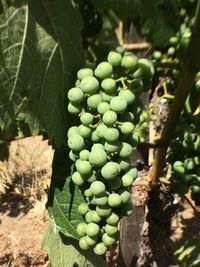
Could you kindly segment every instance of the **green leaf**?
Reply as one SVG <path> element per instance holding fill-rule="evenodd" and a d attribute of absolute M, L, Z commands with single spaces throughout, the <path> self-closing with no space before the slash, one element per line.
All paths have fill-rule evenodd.
<path fill-rule="evenodd" d="M 51 142 L 55 142 L 57 148 L 66 142 L 66 125 L 67 123 L 65 93 L 72 85 L 74 81 L 76 72 L 84 61 L 84 54 L 80 32 L 82 25 L 82 21 L 79 13 L 72 0 L 50 0 L 52 1 L 42 0 L 35 1 L 15 0 L 6 5 L 7 1 L 3 1 L 4 12 L 0 15 L 0 54 L 2 55 L 0 61 L 0 89 L 1 93 L 0 104 L 0 127 L 7 127 L 20 112 L 26 112 L 26 119 L 33 133 L 37 133 L 41 129 L 46 129 Z"/>
<path fill-rule="evenodd" d="M 42 245 L 42 247 L 48 251 L 49 259 L 53 267 L 105 267 L 107 266 L 105 261 L 102 257 L 95 255 L 93 251 L 89 250 L 85 252 L 80 249 L 77 241 L 71 238 L 67 238 L 60 234 L 54 232 L 54 231 L 51 225 L 49 225 L 46 229 L 43 240 Z"/>
<path fill-rule="evenodd" d="M 66 236 L 75 238 L 76 239 L 80 239 L 76 231 L 76 227 L 79 223 L 84 221 L 83 217 L 78 213 L 78 206 L 85 201 L 81 192 L 79 188 L 72 183 L 71 178 L 71 172 L 70 165 L 71 163 L 68 158 L 68 152 L 66 148 L 60 149 L 55 151 L 53 163 L 53 170 L 51 183 L 50 190 L 48 197 L 49 197 L 47 205 L 51 220 L 53 225 L 57 232 L 60 231 Z"/>

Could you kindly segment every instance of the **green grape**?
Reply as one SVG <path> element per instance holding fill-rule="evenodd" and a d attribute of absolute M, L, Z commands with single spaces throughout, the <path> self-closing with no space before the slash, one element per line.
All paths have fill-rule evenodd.
<path fill-rule="evenodd" d="M 106 141 L 108 141 L 113 142 L 118 140 L 119 136 L 119 131 L 115 128 L 107 128 L 104 133 L 104 137 Z"/>
<path fill-rule="evenodd" d="M 117 192 L 120 196 L 123 204 L 128 202 L 130 198 L 131 195 L 130 192 L 123 188 L 119 189 Z"/>
<path fill-rule="evenodd" d="M 117 227 L 117 226 L 106 224 L 105 228 L 105 232 L 109 235 L 111 235 L 116 234 L 118 230 Z"/>
<path fill-rule="evenodd" d="M 120 171 L 120 169 L 119 165 L 115 162 L 109 162 L 105 164 L 101 170 L 101 173 L 103 177 L 107 180 L 108 180 L 112 179 L 118 175 L 119 175 Z"/>
<path fill-rule="evenodd" d="M 79 70 L 77 74 L 77 78 L 80 80 L 81 80 L 86 77 L 91 76 L 93 76 L 93 70 L 89 68 L 83 68 Z"/>
<path fill-rule="evenodd" d="M 138 134 L 139 133 L 134 132 L 131 136 L 130 142 L 132 146 L 132 147 L 136 147 L 138 144 L 140 140 L 140 138 Z"/>
<path fill-rule="evenodd" d="M 122 201 L 121 197 L 119 197 L 121 196 L 115 193 L 113 193 L 109 195 L 108 198 L 108 205 L 111 207 L 119 207 L 121 205 Z"/>
<path fill-rule="evenodd" d="M 78 210 L 81 215 L 85 215 L 89 210 L 89 208 L 87 204 L 85 203 L 83 203 L 79 205 Z"/>
<path fill-rule="evenodd" d="M 141 68 L 138 68 L 137 70 L 133 72 L 131 76 L 132 76 L 133 79 L 141 79 L 143 75 L 143 72 Z"/>
<path fill-rule="evenodd" d="M 182 162 L 180 161 L 176 161 L 173 165 L 173 169 L 176 173 L 183 174 L 185 173 L 185 169 Z"/>
<path fill-rule="evenodd" d="M 132 183 L 134 179 L 133 178 L 130 174 L 126 174 L 122 176 L 122 184 L 124 187 L 128 187 L 131 186 Z"/>
<path fill-rule="evenodd" d="M 79 236 L 84 236 L 86 233 L 86 228 L 87 224 L 85 223 L 79 223 L 76 228 L 76 230 Z"/>
<path fill-rule="evenodd" d="M 194 161 L 195 165 L 200 165 L 200 157 L 196 156 L 195 158 L 194 156 Z"/>
<path fill-rule="evenodd" d="M 106 219 L 106 223 L 110 225 L 117 225 L 119 221 L 120 218 L 119 217 L 117 213 L 113 212 L 112 212 L 110 216 Z"/>
<path fill-rule="evenodd" d="M 135 70 L 137 67 L 137 57 L 133 54 L 127 54 L 122 57 L 121 66 L 127 69 L 131 70 Z"/>
<path fill-rule="evenodd" d="M 98 106 L 97 110 L 99 114 L 103 115 L 105 112 L 110 110 L 110 105 L 106 102 L 101 102 Z"/>
<path fill-rule="evenodd" d="M 118 151 L 119 151 L 121 145 L 118 141 L 116 142 L 117 141 L 113 142 L 107 142 L 107 140 L 104 144 L 105 150 L 109 153 L 114 153 Z"/>
<path fill-rule="evenodd" d="M 91 136 L 92 132 L 91 128 L 87 126 L 81 125 L 79 127 L 79 132 L 80 136 L 82 136 L 84 138 L 89 138 Z"/>
<path fill-rule="evenodd" d="M 85 219 L 87 223 L 91 223 L 92 221 L 92 211 L 91 210 L 87 212 L 85 216 Z"/>
<path fill-rule="evenodd" d="M 131 134 L 132 132 L 133 134 L 134 127 L 133 123 L 132 123 L 128 121 L 127 122 L 123 122 L 120 127 L 120 129 L 122 133 L 122 134 L 127 135 Z"/>
<path fill-rule="evenodd" d="M 108 181 L 109 188 L 112 190 L 116 190 L 120 188 L 122 183 L 121 182 L 121 178 L 120 177 L 116 177 L 113 179 Z"/>
<path fill-rule="evenodd" d="M 125 159 L 120 158 L 118 161 L 118 163 L 120 167 L 120 168 L 122 171 L 126 171 L 130 166 L 130 163 L 129 158 Z"/>
<path fill-rule="evenodd" d="M 86 234 L 91 237 L 96 236 L 98 235 L 100 231 L 100 227 L 95 223 L 92 222 L 90 223 L 86 226 Z"/>
<path fill-rule="evenodd" d="M 80 86 L 81 81 L 80 80 L 76 80 L 75 85 L 77 87 L 81 87 Z M 79 88 L 79 89 L 80 89 L 81 88 Z"/>
<path fill-rule="evenodd" d="M 116 123 L 117 119 L 117 114 L 113 111 L 106 111 L 104 114 L 102 119 L 104 123 L 108 126 L 111 126 Z"/>
<path fill-rule="evenodd" d="M 95 181 L 90 185 L 90 189 L 95 196 L 98 195 L 103 194 L 101 193 L 105 193 L 106 188 L 103 182 L 99 181 Z"/>
<path fill-rule="evenodd" d="M 96 143 L 98 144 L 94 144 L 92 147 L 92 150 L 97 150 L 101 149 L 104 150 L 104 146 L 100 143 Z"/>
<path fill-rule="evenodd" d="M 195 167 L 195 163 L 193 159 L 191 158 L 187 158 L 186 160 L 185 158 L 184 165 L 185 169 L 191 171 L 189 170 L 193 170 Z"/>
<path fill-rule="evenodd" d="M 125 50 L 123 47 L 119 46 L 117 46 L 116 49 L 116 51 L 122 55 L 124 54 Z"/>
<path fill-rule="evenodd" d="M 96 173 L 93 172 L 88 178 L 87 176 L 87 182 L 91 184 L 93 182 L 97 180 L 97 176 Z"/>
<path fill-rule="evenodd" d="M 86 189 L 84 192 L 84 196 L 88 197 L 92 197 L 93 195 L 92 191 L 90 189 Z"/>
<path fill-rule="evenodd" d="M 85 112 L 87 113 L 83 113 L 80 117 L 80 120 L 84 126 L 88 126 L 93 123 L 94 117 L 91 113 Z"/>
<path fill-rule="evenodd" d="M 98 137 L 100 138 L 104 138 L 104 136 L 105 130 L 106 132 L 108 127 L 104 124 L 99 124 L 101 125 L 98 125 L 96 129 Z"/>
<path fill-rule="evenodd" d="M 115 95 L 105 93 L 104 91 L 102 94 L 102 100 L 105 102 L 111 103 L 109 102 L 111 101 L 114 96 L 115 98 Z"/>
<path fill-rule="evenodd" d="M 114 244 L 116 240 L 117 239 L 113 236 L 110 236 L 106 233 L 104 233 L 102 237 L 103 244 L 108 247 Z"/>
<path fill-rule="evenodd" d="M 113 111 L 117 113 L 122 113 L 126 110 L 127 106 L 127 101 L 123 98 L 120 96 L 115 96 L 117 97 L 113 97 L 110 103 L 110 106 Z"/>
<path fill-rule="evenodd" d="M 68 92 L 68 97 L 69 101 L 73 102 L 74 103 L 79 103 L 83 101 L 84 97 L 84 95 L 80 88 L 76 87 L 71 88 Z"/>
<path fill-rule="evenodd" d="M 72 161 L 76 161 L 78 158 L 78 156 L 74 153 L 73 152 L 71 149 L 69 153 L 69 157 Z"/>
<path fill-rule="evenodd" d="M 84 140 L 80 135 L 76 134 L 72 135 L 70 135 L 68 139 L 68 146 L 74 151 L 79 151 L 83 149 L 84 145 L 85 145 Z"/>
<path fill-rule="evenodd" d="M 172 45 L 177 45 L 179 41 L 178 37 L 177 36 L 173 36 L 169 39 L 169 43 Z"/>
<path fill-rule="evenodd" d="M 123 121 L 128 121 L 132 122 L 134 119 L 134 114 L 131 112 L 128 111 L 124 112 L 122 115 L 121 113 L 120 119 Z"/>
<path fill-rule="evenodd" d="M 153 57 L 157 60 L 161 59 L 162 57 L 162 53 L 159 51 L 154 51 L 153 53 Z"/>
<path fill-rule="evenodd" d="M 69 128 L 67 136 L 69 137 L 70 135 L 79 134 L 79 128 L 77 126 L 73 126 Z"/>
<path fill-rule="evenodd" d="M 93 149 L 90 154 L 89 157 L 89 162 L 93 165 L 99 167 L 103 166 L 103 164 L 104 166 L 107 160 L 107 156 L 106 152 L 102 149 L 97 149 L 99 150 L 95 149 L 95 150 Z"/>
<path fill-rule="evenodd" d="M 119 96 L 126 100 L 128 105 L 130 105 L 134 103 L 135 101 L 135 95 L 131 90 L 125 89 L 127 90 L 122 90 L 119 92 Z"/>
<path fill-rule="evenodd" d="M 109 217 L 111 215 L 112 211 L 112 209 L 107 205 L 103 206 L 97 206 L 96 209 L 97 214 L 101 217 Z"/>
<path fill-rule="evenodd" d="M 71 103 L 71 101 L 68 105 L 67 110 L 68 108 L 68 112 L 74 115 L 78 115 L 80 112 L 81 114 L 82 108 L 80 105 L 81 104 Z"/>
<path fill-rule="evenodd" d="M 81 237 L 79 241 L 79 245 L 82 250 L 86 250 L 89 249 L 89 246 L 87 242 L 86 237 Z"/>
<path fill-rule="evenodd" d="M 92 110 L 97 110 L 98 105 L 102 102 L 102 98 L 101 95 L 97 94 L 95 94 L 93 95 L 89 97 L 88 96 L 87 103 L 88 107 Z"/>
<path fill-rule="evenodd" d="M 101 83 L 101 86 L 105 92 L 109 94 L 114 92 L 115 90 L 116 92 L 116 83 L 114 79 L 110 78 L 108 78 L 104 79 Z"/>
<path fill-rule="evenodd" d="M 91 174 L 92 170 L 92 166 L 91 165 L 88 161 L 83 161 L 81 160 L 77 162 L 76 167 L 77 171 L 83 176 L 87 176 L 87 175 Z"/>
<path fill-rule="evenodd" d="M 95 245 L 97 241 L 97 237 L 95 236 L 96 237 L 91 237 L 87 235 L 86 237 L 86 241 L 89 246 L 94 246 Z"/>
<path fill-rule="evenodd" d="M 110 64 L 115 67 L 120 66 L 122 58 L 121 54 L 117 52 L 113 51 L 110 51 L 108 55 L 107 59 Z"/>
<path fill-rule="evenodd" d="M 97 135 L 97 131 L 96 130 L 92 132 L 92 137 L 91 138 L 93 142 L 99 142 L 100 140 L 99 136 Z"/>
<path fill-rule="evenodd" d="M 88 76 L 83 78 L 80 84 L 80 89 L 86 94 L 93 94 L 97 92 L 99 88 L 99 83 L 97 79 L 95 77 L 91 76 Z"/>
<path fill-rule="evenodd" d="M 167 52 L 168 55 L 170 56 L 174 55 L 176 51 L 174 47 L 169 47 L 168 51 Z"/>
<path fill-rule="evenodd" d="M 139 59 L 138 62 L 139 68 L 140 66 L 143 71 L 144 77 L 146 79 L 152 79 L 152 76 L 153 78 L 155 72 L 154 71 L 153 65 L 152 64 L 148 59 L 142 58 L 143 59 Z"/>
<path fill-rule="evenodd" d="M 113 71 L 113 68 L 111 64 L 107 62 L 103 62 L 99 63 L 94 72 L 96 77 L 103 80 L 103 79 L 107 78 L 111 76 Z"/>
<path fill-rule="evenodd" d="M 79 186 L 83 185 L 85 182 L 84 178 L 80 175 L 80 173 L 76 171 L 76 173 L 75 171 L 72 175 L 72 179 L 73 183 Z"/>
<path fill-rule="evenodd" d="M 108 200 L 107 195 L 106 194 L 102 194 L 104 195 L 97 196 L 94 198 L 95 204 L 95 205 L 100 206 L 105 206 L 107 204 Z"/>
<path fill-rule="evenodd" d="M 131 145 L 129 143 L 123 142 L 122 141 L 122 146 L 119 152 L 119 156 L 123 158 L 125 158 L 129 157 L 132 153 L 133 149 Z"/>
<path fill-rule="evenodd" d="M 128 175 L 132 176 L 133 179 L 136 179 L 137 175 L 137 168 L 132 167 L 125 173 Z"/>
<path fill-rule="evenodd" d="M 84 149 L 85 150 L 80 151 L 79 156 L 80 159 L 84 161 L 88 161 L 89 160 L 89 156 L 90 152 L 88 150 Z"/>
<path fill-rule="evenodd" d="M 92 222 L 99 223 L 101 220 L 101 218 L 95 210 L 92 210 L 92 215 L 91 216 Z"/>
<path fill-rule="evenodd" d="M 97 255 L 102 255 L 106 253 L 107 247 L 101 242 L 102 243 L 98 243 L 94 248 L 94 253 Z"/>
<path fill-rule="evenodd" d="M 198 193 L 199 195 L 200 191 L 200 186 L 196 185 L 194 185 L 191 187 L 192 193 L 196 193 L 197 194 Z"/>

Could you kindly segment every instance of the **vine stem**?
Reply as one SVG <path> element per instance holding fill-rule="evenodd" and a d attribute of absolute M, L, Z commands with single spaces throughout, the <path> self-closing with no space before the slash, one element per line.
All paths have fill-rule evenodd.
<path fill-rule="evenodd" d="M 165 165 L 165 161 L 168 147 L 173 136 L 173 132 L 176 125 L 177 120 L 179 117 L 182 111 L 195 79 L 196 74 L 198 71 L 200 64 L 199 48 L 200 46 L 200 0 L 199 0 L 197 6 L 196 11 L 195 22 L 193 30 L 191 37 L 191 41 L 189 45 L 188 52 L 181 65 L 182 74 L 179 80 L 177 88 L 175 91 L 175 96 L 166 122 L 163 130 L 161 134 L 159 142 L 165 146 L 157 148 L 155 152 L 155 157 L 154 162 L 148 174 L 148 180 L 152 183 L 157 182 L 160 176 Z"/>

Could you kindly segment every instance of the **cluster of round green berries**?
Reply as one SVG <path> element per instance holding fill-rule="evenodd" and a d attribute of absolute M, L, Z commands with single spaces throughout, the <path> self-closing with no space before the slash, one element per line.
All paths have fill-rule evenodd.
<path fill-rule="evenodd" d="M 78 71 L 76 85 L 68 91 L 68 111 L 72 114 L 79 116 L 80 120 L 80 125 L 71 127 L 68 131 L 68 145 L 71 150 L 69 156 L 72 161 L 74 161 L 75 169 L 72 175 L 72 182 L 79 187 L 85 198 L 86 203 L 82 203 L 78 208 L 78 212 L 83 216 L 85 222 L 77 225 L 77 232 L 80 237 L 79 246 L 83 249 L 87 249 L 93 247 L 95 253 L 102 256 L 106 251 L 117 239 L 118 228 L 117 226 L 121 216 L 130 215 L 131 209 L 128 203 L 130 198 L 130 192 L 132 183 L 137 176 L 137 169 L 131 166 L 130 161 L 130 157 L 139 142 L 139 135 L 134 131 L 135 124 L 139 122 L 142 111 L 140 98 L 140 94 L 143 90 L 144 82 L 151 80 L 154 72 L 151 62 L 146 59 L 138 59 L 133 53 L 120 53 L 112 50 L 108 55 L 107 60 L 98 64 L 94 70 L 89 68 L 83 68 Z"/>

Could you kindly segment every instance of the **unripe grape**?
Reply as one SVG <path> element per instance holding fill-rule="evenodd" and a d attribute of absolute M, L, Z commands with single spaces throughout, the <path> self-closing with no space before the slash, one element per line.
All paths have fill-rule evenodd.
<path fill-rule="evenodd" d="M 90 189 L 86 189 L 84 192 L 84 196 L 88 197 L 92 197 L 93 195 L 92 191 Z"/>
<path fill-rule="evenodd" d="M 99 223 L 101 220 L 101 218 L 95 210 L 92 210 L 92 215 L 91 216 L 92 222 Z"/>
<path fill-rule="evenodd" d="M 137 68 L 137 57 L 135 55 L 131 54 L 127 54 L 122 57 L 121 66 L 127 69 L 132 70 L 133 70 Z"/>
<path fill-rule="evenodd" d="M 108 180 L 112 179 L 117 176 L 120 172 L 120 168 L 118 164 L 115 162 L 109 162 L 105 164 L 101 170 L 101 173 L 104 178 Z"/>
<path fill-rule="evenodd" d="M 98 125 L 96 129 L 97 133 L 97 135 L 100 137 L 98 138 L 103 138 L 104 137 L 104 133 L 106 132 L 108 127 L 104 124 L 99 124 L 101 125 Z"/>
<path fill-rule="evenodd" d="M 90 189 L 95 196 L 98 195 L 99 195 L 105 192 L 106 188 L 103 182 L 99 181 L 95 181 L 90 185 Z"/>
<path fill-rule="evenodd" d="M 102 99 L 101 95 L 97 94 L 93 94 L 95 95 L 90 95 L 92 96 L 88 97 L 87 102 L 88 107 L 92 110 L 96 110 L 98 106 L 102 101 Z"/>
<path fill-rule="evenodd" d="M 117 226 L 106 224 L 105 228 L 105 232 L 109 235 L 111 235 L 116 234 L 118 230 L 117 227 Z"/>
<path fill-rule="evenodd" d="M 92 237 L 91 237 L 87 235 L 86 237 L 86 241 L 89 246 L 94 246 L 95 245 L 97 241 L 97 237 L 96 236 Z"/>
<path fill-rule="evenodd" d="M 134 132 L 131 136 L 130 138 L 130 142 L 132 146 L 132 147 L 136 147 L 140 141 L 140 137 L 139 137 L 138 133 Z"/>
<path fill-rule="evenodd" d="M 129 158 L 125 159 L 120 158 L 118 161 L 118 163 L 122 171 L 123 171 L 127 170 L 130 166 L 130 162 Z"/>
<path fill-rule="evenodd" d="M 130 174 L 126 174 L 122 176 L 122 184 L 124 187 L 128 187 L 131 186 L 131 185 L 133 181 L 133 178 Z"/>
<path fill-rule="evenodd" d="M 119 151 L 121 145 L 118 141 L 112 142 L 108 142 L 106 141 L 104 145 L 105 149 L 108 153 L 114 153 L 118 151 Z"/>
<path fill-rule="evenodd" d="M 78 158 L 78 156 L 74 153 L 73 152 L 71 149 L 69 153 L 69 157 L 72 161 L 76 161 Z"/>
<path fill-rule="evenodd" d="M 68 92 L 68 97 L 69 101 L 73 102 L 74 103 L 79 103 L 83 101 L 84 97 L 84 95 L 80 88 L 76 87 L 71 88 Z"/>
<path fill-rule="evenodd" d="M 170 47 L 167 52 L 168 55 L 170 56 L 174 55 L 176 51 L 174 47 Z"/>
<path fill-rule="evenodd" d="M 107 62 L 101 62 L 101 64 L 100 62 L 94 72 L 96 77 L 103 80 L 104 79 L 110 77 L 113 71 L 113 68 L 111 64 Z"/>
<path fill-rule="evenodd" d="M 86 228 L 87 224 L 85 223 L 79 223 L 76 228 L 76 230 L 79 236 L 84 236 L 86 233 Z"/>
<path fill-rule="evenodd" d="M 94 253 L 97 255 L 102 255 L 106 253 L 107 247 L 102 243 L 98 243 L 94 248 Z"/>
<path fill-rule="evenodd" d="M 99 136 L 97 135 L 97 131 L 96 130 L 92 132 L 92 137 L 91 138 L 93 142 L 99 142 L 100 140 Z"/>
<path fill-rule="evenodd" d="M 144 75 L 144 78 L 147 79 L 151 79 L 154 75 L 155 71 L 154 73 L 154 68 L 152 64 L 148 59 L 142 58 L 143 59 L 139 59 L 138 62 L 139 67 L 141 67 L 143 71 Z"/>
<path fill-rule="evenodd" d="M 106 223 L 110 225 L 117 225 L 118 223 L 120 218 L 119 217 L 117 213 L 116 212 L 112 212 L 110 216 L 106 219 Z"/>
<path fill-rule="evenodd" d="M 107 141 L 113 142 L 117 140 L 118 140 L 119 136 L 119 131 L 115 128 L 107 128 L 104 132 L 104 137 L 106 140 Z"/>
<path fill-rule="evenodd" d="M 103 206 L 97 206 L 96 209 L 97 214 L 101 217 L 109 217 L 111 215 L 112 211 L 112 209 L 107 205 Z"/>
<path fill-rule="evenodd" d="M 143 76 L 143 72 L 141 68 L 138 68 L 137 70 L 133 72 L 131 76 L 132 76 L 133 79 L 141 79 Z"/>
<path fill-rule="evenodd" d="M 85 144 L 84 145 L 84 140 L 80 135 L 76 134 L 72 135 L 70 135 L 68 139 L 68 145 L 71 149 L 75 151 L 79 151 L 83 148 Z"/>
<path fill-rule="evenodd" d="M 107 159 L 107 155 L 105 151 L 101 149 L 98 150 L 94 149 L 96 150 L 92 150 L 89 156 L 89 162 L 93 165 L 98 167 L 102 166 L 106 163 Z"/>
<path fill-rule="evenodd" d="M 68 108 L 68 112 L 74 115 L 78 115 L 80 112 L 81 114 L 82 108 L 80 105 L 81 104 L 71 103 L 71 101 L 68 105 L 67 110 Z"/>
<path fill-rule="evenodd" d="M 185 158 L 184 165 L 185 169 L 188 170 L 193 170 L 195 167 L 195 163 L 193 159 L 191 158 L 187 158 L 186 160 Z"/>
<path fill-rule="evenodd" d="M 104 195 L 96 196 L 94 199 L 95 205 L 100 206 L 105 206 L 107 204 L 108 200 L 107 195 L 106 194 L 102 194 Z"/>
<path fill-rule="evenodd" d="M 87 242 L 86 237 L 81 237 L 79 241 L 79 245 L 82 250 L 86 250 L 89 249 L 89 246 Z"/>
<path fill-rule="evenodd" d="M 130 104 L 134 103 L 135 99 L 135 95 L 131 90 L 125 89 L 127 90 L 122 90 L 119 92 L 119 96 L 126 100 L 128 105 L 132 105 Z"/>
<path fill-rule="evenodd" d="M 79 134 L 79 128 L 77 126 L 73 126 L 69 128 L 67 135 L 69 138 L 70 135 Z"/>
<path fill-rule="evenodd" d="M 116 240 L 115 236 L 111 235 L 113 236 L 110 236 L 106 233 L 104 233 L 102 237 L 102 242 L 103 240 L 104 245 L 108 247 L 114 244 Z"/>
<path fill-rule="evenodd" d="M 169 43 L 172 45 L 177 45 L 179 41 L 178 37 L 174 36 L 173 36 L 169 39 Z"/>
<path fill-rule="evenodd" d="M 88 150 L 84 149 L 85 150 L 80 151 L 79 155 L 80 159 L 84 161 L 88 161 L 89 160 L 89 156 L 90 152 Z"/>
<path fill-rule="evenodd" d="M 85 215 L 89 210 L 89 208 L 87 204 L 85 203 L 83 203 L 79 205 L 78 210 L 81 215 Z"/>
<path fill-rule="evenodd" d="M 100 150 L 98 149 L 104 150 L 104 147 L 101 143 L 97 143 L 92 146 L 92 150 Z"/>
<path fill-rule="evenodd" d="M 123 204 L 128 202 L 130 198 L 131 195 L 129 191 L 123 188 L 119 189 L 117 192 L 120 196 Z"/>
<path fill-rule="evenodd" d="M 80 136 L 84 137 L 82 138 L 86 138 L 90 137 L 91 133 L 92 135 L 92 131 L 90 127 L 82 125 L 80 125 L 79 128 L 79 132 Z"/>
<path fill-rule="evenodd" d="M 133 179 L 136 179 L 137 175 L 137 168 L 132 167 L 125 173 L 128 175 L 132 176 Z"/>
<path fill-rule="evenodd" d="M 87 235 L 91 237 L 96 236 L 98 235 L 100 231 L 100 227 L 95 223 L 92 222 L 90 223 L 86 226 L 86 231 Z"/>
<path fill-rule="evenodd" d="M 80 84 L 80 88 L 84 93 L 89 94 L 93 94 L 97 92 L 99 88 L 99 84 L 98 80 L 94 77 L 92 76 L 88 76 L 83 78 Z"/>
<path fill-rule="evenodd" d="M 162 58 L 162 53 L 159 51 L 154 51 L 153 53 L 153 57 L 158 60 Z"/>
<path fill-rule="evenodd" d="M 103 115 L 105 112 L 110 110 L 110 105 L 106 102 L 101 102 L 98 106 L 97 110 L 99 114 Z"/>
<path fill-rule="evenodd" d="M 116 96 L 112 94 L 108 94 L 104 92 L 102 94 L 102 100 L 105 102 L 111 103 L 109 102 L 111 101 L 113 97 L 114 97 Z"/>
<path fill-rule="evenodd" d="M 122 201 L 121 197 L 119 197 L 121 196 L 115 193 L 113 193 L 109 195 L 108 198 L 108 205 L 111 207 L 119 207 L 121 205 Z"/>
<path fill-rule="evenodd" d="M 87 175 L 91 174 L 92 170 L 92 166 L 91 165 L 88 161 L 84 161 L 81 160 L 76 162 L 77 163 L 76 166 L 77 171 L 83 176 L 87 176 Z"/>
<path fill-rule="evenodd" d="M 83 113 L 80 118 L 80 122 L 81 121 L 83 125 L 88 126 L 93 123 L 94 116 L 90 113 L 86 112 L 87 113 Z"/>
<path fill-rule="evenodd" d="M 131 145 L 125 142 L 122 142 L 122 146 L 119 152 L 119 156 L 123 158 L 127 158 L 128 157 L 132 154 L 133 149 Z"/>
<path fill-rule="evenodd" d="M 111 109 L 117 113 L 122 113 L 126 110 L 127 106 L 127 101 L 123 98 L 121 96 L 117 96 L 115 97 L 111 100 L 110 105 Z"/>
<path fill-rule="evenodd" d="M 108 126 L 112 126 L 117 120 L 117 114 L 113 111 L 106 111 L 103 116 L 103 118 L 102 118 L 104 123 Z"/>
<path fill-rule="evenodd" d="M 76 173 L 75 171 L 72 175 L 72 179 L 73 183 L 79 186 L 83 185 L 85 182 L 84 178 L 80 175 L 80 173 L 76 171 Z"/>
<path fill-rule="evenodd" d="M 85 216 L 85 219 L 87 223 L 91 223 L 92 221 L 92 211 L 91 210 L 87 212 Z"/>
<path fill-rule="evenodd" d="M 110 78 L 107 78 L 103 80 L 101 84 L 101 86 L 106 93 L 111 94 L 115 91 L 116 91 L 116 83 L 114 79 Z"/>
<path fill-rule="evenodd" d="M 115 67 L 118 66 L 120 66 L 122 58 L 121 54 L 117 52 L 113 51 L 110 51 L 108 55 L 107 59 L 110 64 Z"/>
<path fill-rule="evenodd" d="M 183 162 L 179 161 L 175 161 L 177 162 L 174 162 L 173 167 L 173 169 L 176 173 L 183 174 L 185 173 L 185 169 L 183 165 Z"/>
<path fill-rule="evenodd" d="M 127 135 L 133 133 L 134 127 L 133 123 L 129 122 L 123 122 L 120 127 L 121 132 L 125 135 Z"/>
<path fill-rule="evenodd" d="M 79 70 L 77 74 L 77 78 L 80 80 L 81 80 L 86 77 L 91 76 L 93 76 L 93 70 L 89 68 L 83 68 Z"/>

